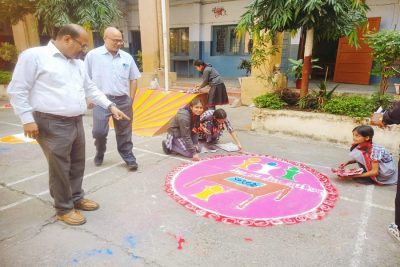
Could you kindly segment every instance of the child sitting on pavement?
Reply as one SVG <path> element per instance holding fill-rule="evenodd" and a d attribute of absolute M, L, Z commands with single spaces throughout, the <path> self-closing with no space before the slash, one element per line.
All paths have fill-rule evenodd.
<path fill-rule="evenodd" d="M 172 119 L 169 124 L 168 132 L 165 140 L 162 141 L 162 147 L 165 154 L 170 154 L 174 152 L 190 158 L 195 161 L 199 161 L 200 159 L 198 154 L 199 150 L 198 141 L 198 135 L 200 124 L 200 115 L 203 111 L 203 105 L 199 99 L 195 99 L 190 102 L 189 107 L 181 109 L 178 112 Z"/>
<path fill-rule="evenodd" d="M 391 185 L 397 183 L 397 170 L 392 155 L 382 146 L 377 145 L 372 142 L 374 131 L 372 127 L 366 125 L 362 125 L 354 128 L 352 132 L 353 134 L 353 144 L 350 149 L 351 152 L 349 154 L 352 159 L 341 164 L 339 168 L 343 168 L 350 164 L 356 163 L 363 169 L 363 173 L 347 176 L 339 176 L 339 178 L 349 178 L 354 179 L 358 182 L 365 184 Z"/>
<path fill-rule="evenodd" d="M 242 146 L 237 135 L 232 127 L 230 122 L 227 118 L 227 115 L 224 109 L 218 109 L 216 110 L 208 110 L 203 113 L 200 117 L 200 139 L 204 139 L 209 147 L 213 144 L 217 143 L 225 128 L 226 128 L 232 137 L 234 141 L 240 150 L 242 150 Z"/>

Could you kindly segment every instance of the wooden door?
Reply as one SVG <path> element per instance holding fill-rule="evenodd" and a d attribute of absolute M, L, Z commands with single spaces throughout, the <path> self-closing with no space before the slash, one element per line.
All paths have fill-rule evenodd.
<path fill-rule="evenodd" d="M 372 65 L 373 59 L 371 53 L 371 49 L 363 42 L 362 37 L 362 32 L 358 31 L 359 42 L 361 47 L 357 49 L 349 44 L 347 37 L 343 37 L 339 39 L 339 42 L 336 60 L 334 78 L 333 80 L 336 82 L 358 84 L 362 84 L 366 85 L 369 84 L 370 76 Z M 368 18 L 369 24 L 369 30 L 375 32 L 379 31 L 380 23 L 381 19 L 380 17 Z"/>

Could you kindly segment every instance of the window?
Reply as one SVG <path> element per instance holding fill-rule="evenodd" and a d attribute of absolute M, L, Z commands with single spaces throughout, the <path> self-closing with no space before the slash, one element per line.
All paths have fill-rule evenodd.
<path fill-rule="evenodd" d="M 171 55 L 176 56 L 188 56 L 189 54 L 189 28 L 174 28 L 170 29 L 170 51 Z"/>
<path fill-rule="evenodd" d="M 251 41 L 248 34 L 246 32 L 245 36 L 239 36 L 236 32 L 236 25 L 224 25 L 220 26 L 213 26 L 212 29 L 212 55 L 245 55 L 249 53 L 248 45 Z"/>

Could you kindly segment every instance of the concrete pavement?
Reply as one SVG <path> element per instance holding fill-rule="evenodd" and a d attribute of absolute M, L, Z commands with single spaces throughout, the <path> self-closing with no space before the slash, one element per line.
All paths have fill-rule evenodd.
<path fill-rule="evenodd" d="M 85 118 L 87 162 L 84 183 L 87 197 L 98 201 L 102 207 L 97 211 L 84 213 L 88 221 L 85 225 L 77 227 L 68 226 L 54 219 L 54 212 L 48 190 L 47 164 L 39 146 L 34 144 L 0 144 L 0 266 L 400 266 L 400 243 L 393 240 L 386 232 L 387 225 L 394 220 L 394 205 L 395 187 L 366 186 L 337 180 L 329 172 L 329 167 L 336 166 L 346 158 L 348 147 L 305 139 L 250 131 L 252 107 L 225 108 L 247 152 L 266 154 L 304 163 L 328 175 L 340 196 L 334 208 L 321 220 L 308 221 L 293 225 L 281 225 L 259 228 L 225 224 L 197 216 L 178 204 L 166 194 L 163 188 L 166 176 L 172 170 L 188 160 L 183 158 L 164 155 L 161 148 L 162 136 L 150 137 L 134 136 L 134 152 L 138 159 L 139 167 L 138 172 L 128 172 L 117 152 L 114 133 L 110 132 L 108 147 L 104 165 L 96 168 L 93 163 L 94 148 L 91 136 L 91 112 Z M 10 109 L 2 109 L 0 113 L 0 134 L 4 136 L 22 132 L 19 121 Z M 222 141 L 230 141 L 229 135 L 225 134 Z"/>

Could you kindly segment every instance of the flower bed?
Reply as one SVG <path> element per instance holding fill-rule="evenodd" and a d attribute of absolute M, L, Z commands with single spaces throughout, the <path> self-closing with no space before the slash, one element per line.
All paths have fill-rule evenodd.
<path fill-rule="evenodd" d="M 272 133 L 277 132 L 290 135 L 303 137 L 321 141 L 325 141 L 344 144 L 348 145 L 352 143 L 352 129 L 361 124 L 369 124 L 369 118 L 359 119 L 349 117 L 324 113 L 284 110 L 260 109 L 254 110 L 252 117 L 252 130 L 262 130 Z M 398 153 L 398 149 L 400 145 L 400 125 L 394 125 L 384 130 L 374 126 L 375 133 L 374 142 L 385 146 L 394 153 Z"/>

